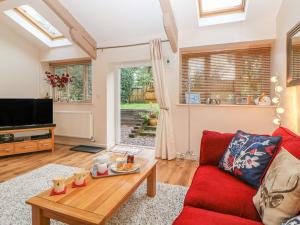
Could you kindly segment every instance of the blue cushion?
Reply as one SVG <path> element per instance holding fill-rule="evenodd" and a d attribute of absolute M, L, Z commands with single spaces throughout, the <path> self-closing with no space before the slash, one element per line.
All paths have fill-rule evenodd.
<path fill-rule="evenodd" d="M 281 137 L 271 136 L 265 136 L 248 134 L 242 131 L 237 131 L 227 150 L 222 158 L 219 163 L 219 167 L 225 171 L 230 173 L 235 176 L 254 187 L 257 188 L 260 186 L 260 180 L 273 156 L 276 152 L 278 145 L 281 141 Z"/>
<path fill-rule="evenodd" d="M 284 225 L 299 225 L 300 223 L 300 215 L 298 216 L 297 216 L 289 220 L 285 223 L 281 224 Z"/>

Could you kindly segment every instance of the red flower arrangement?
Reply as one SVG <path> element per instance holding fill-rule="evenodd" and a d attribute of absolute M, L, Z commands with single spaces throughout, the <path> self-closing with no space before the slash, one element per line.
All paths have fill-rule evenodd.
<path fill-rule="evenodd" d="M 68 74 L 62 74 L 61 76 L 54 74 L 51 73 L 47 71 L 45 73 L 46 77 L 46 81 L 50 84 L 52 88 L 58 87 L 59 88 L 65 88 L 68 84 L 72 82 L 72 77 Z"/>

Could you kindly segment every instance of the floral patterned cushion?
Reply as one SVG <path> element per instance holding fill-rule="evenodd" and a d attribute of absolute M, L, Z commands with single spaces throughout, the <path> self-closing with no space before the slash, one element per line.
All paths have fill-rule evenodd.
<path fill-rule="evenodd" d="M 260 184 L 260 180 L 269 163 L 276 151 L 277 147 L 281 140 L 281 137 L 271 136 L 266 136 L 254 135 L 248 134 L 242 131 L 237 131 L 227 150 L 222 158 L 219 163 L 219 168 L 223 169 L 224 171 L 228 172 L 256 188 L 259 188 Z"/>
<path fill-rule="evenodd" d="M 293 218 L 282 224 L 283 225 L 299 225 L 300 223 L 300 215 L 298 216 Z"/>

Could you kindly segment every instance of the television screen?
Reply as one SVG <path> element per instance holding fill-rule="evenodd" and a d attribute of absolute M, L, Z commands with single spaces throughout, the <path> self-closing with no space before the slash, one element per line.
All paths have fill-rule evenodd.
<path fill-rule="evenodd" d="M 53 124 L 53 103 L 52 99 L 0 99 L 0 127 L 19 126 L 41 125 L 48 124 Z"/>

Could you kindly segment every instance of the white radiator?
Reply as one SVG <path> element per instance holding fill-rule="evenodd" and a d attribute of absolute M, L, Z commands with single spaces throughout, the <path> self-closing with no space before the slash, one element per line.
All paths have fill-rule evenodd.
<path fill-rule="evenodd" d="M 89 139 L 93 139 L 94 137 L 94 133 L 93 114 L 92 112 L 84 111 L 55 111 L 54 114 L 54 123 L 56 124 L 55 135 L 67 137 L 84 138 Z"/>

